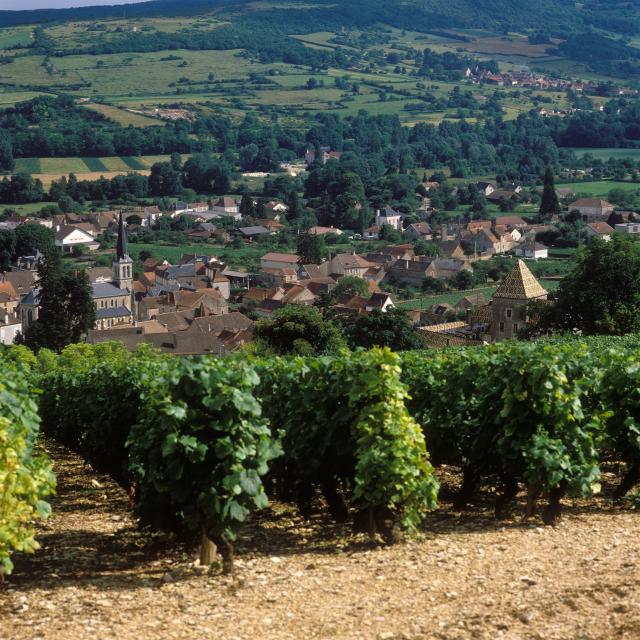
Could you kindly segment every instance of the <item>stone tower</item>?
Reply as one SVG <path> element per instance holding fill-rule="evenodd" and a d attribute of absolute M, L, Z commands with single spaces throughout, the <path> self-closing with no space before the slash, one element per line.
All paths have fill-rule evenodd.
<path fill-rule="evenodd" d="M 118 228 L 117 249 L 112 263 L 113 273 L 113 284 L 121 289 L 132 291 L 133 273 L 132 275 L 133 262 L 128 253 L 128 242 L 122 212 L 119 216 Z"/>
<path fill-rule="evenodd" d="M 520 330 L 528 324 L 527 305 L 531 300 L 547 300 L 548 293 L 540 284 L 523 261 L 519 260 L 511 271 L 505 278 L 492 297 L 490 308 L 491 312 L 491 324 L 490 328 L 491 340 L 495 342 L 515 338 Z"/>

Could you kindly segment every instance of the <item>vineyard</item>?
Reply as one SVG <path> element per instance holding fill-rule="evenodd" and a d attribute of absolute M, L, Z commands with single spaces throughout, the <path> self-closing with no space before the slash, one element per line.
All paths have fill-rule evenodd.
<path fill-rule="evenodd" d="M 393 353 L 388 350 L 359 351 L 334 357 L 255 359 L 169 358 L 143 348 L 131 355 L 116 343 L 70 346 L 59 355 L 43 350 L 36 356 L 21 346 L 7 349 L 0 358 L 0 438 L 4 447 L 0 459 L 0 565 L 4 574 L 12 572 L 11 553 L 36 551 L 33 521 L 49 516 L 46 500 L 55 485 L 49 462 L 36 453 L 38 430 L 80 454 L 98 472 L 107 474 L 128 491 L 140 523 L 154 530 L 172 532 L 191 544 L 202 541 L 203 557 L 212 562 L 214 544 L 228 573 L 234 568 L 234 542 L 252 512 L 266 508 L 270 498 L 295 505 L 303 517 L 308 518 L 320 499 L 335 523 L 349 522 L 379 544 L 391 544 L 419 528 L 437 504 L 439 468 L 460 468 L 464 477 L 453 503 L 456 510 L 468 505 L 481 485 L 494 491 L 496 517 L 502 517 L 512 509 L 518 492 L 527 491 L 525 518 L 535 517 L 538 500 L 544 500 L 541 516 L 546 525 L 558 522 L 563 497 L 589 498 L 599 492 L 602 466 L 614 462 L 623 470 L 616 482 L 616 497 L 621 498 L 638 483 L 640 470 L 640 336 L 620 338 L 568 339 L 530 343 L 503 343 L 483 348 Z"/>

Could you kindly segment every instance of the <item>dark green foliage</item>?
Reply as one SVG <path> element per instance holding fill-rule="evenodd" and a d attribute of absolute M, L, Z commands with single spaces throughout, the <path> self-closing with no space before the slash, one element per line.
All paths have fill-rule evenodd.
<path fill-rule="evenodd" d="M 635 240 L 621 234 L 615 234 L 610 243 L 595 237 L 587 247 L 577 254 L 574 268 L 562 281 L 556 295 L 555 305 L 545 305 L 539 310 L 540 320 L 534 331 L 543 332 L 550 330 L 579 331 L 589 334 L 618 335 L 640 331 L 640 245 Z"/>
<path fill-rule="evenodd" d="M 254 327 L 254 336 L 257 342 L 258 352 L 264 351 L 279 355 L 295 354 L 302 355 L 318 355 L 334 353 L 344 346 L 344 341 L 337 326 L 329 320 L 324 320 L 317 309 L 293 305 L 287 305 L 275 313 L 271 319 L 264 319 L 257 322 Z"/>
<path fill-rule="evenodd" d="M 322 491 L 335 518 L 345 519 L 347 505 L 370 513 L 370 533 L 379 532 L 389 540 L 393 538 L 393 526 L 399 522 L 409 529 L 415 528 L 427 510 L 435 506 L 437 483 L 433 477 L 422 437 L 403 406 L 407 391 L 400 382 L 399 358 L 388 350 L 375 350 L 332 358 L 283 359 L 259 362 L 257 368 L 262 381 L 258 393 L 262 400 L 265 414 L 273 426 L 283 430 L 283 458 L 276 464 L 274 475 L 281 494 L 289 498 L 295 497 L 303 513 L 309 515 L 311 506 L 310 502 L 316 489 Z"/>
<path fill-rule="evenodd" d="M 347 316 L 342 319 L 342 325 L 343 331 L 350 348 L 355 349 L 360 347 L 368 349 L 375 347 L 387 347 L 394 351 L 400 351 L 416 349 L 420 348 L 423 344 L 413 327 L 408 315 L 401 309 L 391 308 L 385 312 L 375 309 L 369 313 L 355 317 Z"/>
<path fill-rule="evenodd" d="M 300 258 L 301 264 L 320 264 L 325 256 L 326 248 L 323 236 L 315 234 L 304 233 L 299 236 L 297 242 L 297 254 Z"/>
<path fill-rule="evenodd" d="M 545 171 L 542 196 L 539 210 L 540 218 L 543 219 L 548 219 L 555 215 L 559 215 L 561 211 L 561 208 L 556 191 L 555 186 L 553 173 L 551 168 L 547 167 Z"/>
<path fill-rule="evenodd" d="M 161 381 L 162 393 L 147 398 L 142 408 L 140 419 L 129 435 L 130 467 L 137 482 L 139 511 L 145 521 L 165 525 L 177 519 L 182 528 L 194 532 L 204 530 L 211 539 L 227 548 L 252 510 L 266 507 L 268 502 L 262 482 L 270 461 L 281 453 L 276 433 L 272 439 L 266 420 L 261 415 L 261 407 L 253 394 L 259 378 L 251 367 L 238 362 L 231 363 L 209 358 L 195 358 L 176 361 Z"/>
<path fill-rule="evenodd" d="M 332 298 L 338 298 L 343 295 L 350 295 L 367 296 L 369 293 L 369 286 L 367 281 L 356 276 L 344 276 L 339 278 L 336 286 L 332 292 Z"/>
<path fill-rule="evenodd" d="M 54 247 L 47 250 L 38 268 L 40 299 L 38 319 L 28 326 L 23 337 L 24 344 L 35 350 L 46 348 L 58 351 L 70 344 L 78 342 L 95 324 L 95 315 L 96 311 L 88 276 L 86 272 L 70 273 L 64 269 L 58 249 Z"/>

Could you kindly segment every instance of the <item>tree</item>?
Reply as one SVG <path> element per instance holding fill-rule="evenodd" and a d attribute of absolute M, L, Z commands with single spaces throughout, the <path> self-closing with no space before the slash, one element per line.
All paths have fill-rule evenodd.
<path fill-rule="evenodd" d="M 300 257 L 301 264 L 319 264 L 322 262 L 326 249 L 324 238 L 320 235 L 304 233 L 298 237 L 297 248 L 297 253 Z"/>
<path fill-rule="evenodd" d="M 7 130 L 0 129 L 0 171 L 7 171 L 9 172 L 14 170 L 15 166 L 11 136 Z"/>
<path fill-rule="evenodd" d="M 256 212 L 254 202 L 252 197 L 248 194 L 244 194 L 241 199 L 239 207 L 239 211 L 244 219 L 254 217 Z"/>
<path fill-rule="evenodd" d="M 304 307 L 296 305 L 287 305 L 275 313 L 271 319 L 264 319 L 257 322 L 254 326 L 254 336 L 256 340 L 258 349 L 279 355 L 295 354 L 304 355 L 321 355 L 335 352 L 344 347 L 345 343 L 338 327 L 331 320 L 324 320 L 317 309 Z"/>
<path fill-rule="evenodd" d="M 543 192 L 540 205 L 539 212 L 541 219 L 549 219 L 554 215 L 558 215 L 561 211 L 561 209 L 555 188 L 553 172 L 550 167 L 547 167 L 545 171 Z"/>
<path fill-rule="evenodd" d="M 367 296 L 369 293 L 369 286 L 367 281 L 362 278 L 354 276 L 344 276 L 338 279 L 336 287 L 332 290 L 333 297 L 337 298 L 345 294 L 350 295 Z"/>
<path fill-rule="evenodd" d="M 173 196 L 179 194 L 182 188 L 180 170 L 175 168 L 174 162 L 161 162 L 152 164 L 149 179 L 149 194 L 155 196 Z"/>
<path fill-rule="evenodd" d="M 640 331 L 640 244 L 626 236 L 616 233 L 608 243 L 596 237 L 575 257 L 575 265 L 571 272 L 562 280 L 553 305 L 545 305 L 539 310 L 540 318 L 534 331 L 545 333 L 551 331 L 580 331 L 586 334 L 620 335 Z"/>
<path fill-rule="evenodd" d="M 75 258 L 79 258 L 83 255 L 86 250 L 85 246 L 81 244 L 78 244 L 73 246 L 72 251 L 72 256 Z"/>
<path fill-rule="evenodd" d="M 455 288 L 459 290 L 464 290 L 472 288 L 474 283 L 474 278 L 473 274 L 469 271 L 462 269 L 449 279 L 449 284 Z"/>
<path fill-rule="evenodd" d="M 15 231 L 9 229 L 7 230 L 0 230 L 0 271 L 7 271 L 10 267 L 12 259 L 15 255 L 16 243 Z"/>
<path fill-rule="evenodd" d="M 380 239 L 385 241 L 392 242 L 400 242 L 402 239 L 401 233 L 394 227 L 390 225 L 386 224 L 382 226 L 380 235 Z"/>
<path fill-rule="evenodd" d="M 57 351 L 72 343 L 77 342 L 95 325 L 95 305 L 92 298 L 91 286 L 87 273 L 83 271 L 76 274 L 65 271 L 60 254 L 54 246 L 46 250 L 38 269 L 39 278 L 40 300 L 38 319 L 28 327 L 23 337 L 23 342 L 32 349 L 48 348 Z"/>
<path fill-rule="evenodd" d="M 43 253 L 53 246 L 54 242 L 54 235 L 52 230 L 39 224 L 24 224 L 18 226 L 15 230 L 16 242 L 16 246 L 15 250 L 16 256 L 24 255 L 33 250 L 38 250 Z"/>
<path fill-rule="evenodd" d="M 382 347 L 386 346 L 395 351 L 409 350 L 420 348 L 424 345 L 414 330 L 411 321 L 404 310 L 392 308 L 385 312 L 375 309 L 369 314 L 357 316 L 355 320 L 351 317 L 342 319 L 343 332 L 351 349 L 362 347 L 368 349 L 378 346 Z"/>

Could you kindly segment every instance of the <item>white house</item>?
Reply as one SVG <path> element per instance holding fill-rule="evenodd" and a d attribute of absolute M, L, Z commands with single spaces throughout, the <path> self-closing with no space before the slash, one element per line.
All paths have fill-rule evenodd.
<path fill-rule="evenodd" d="M 621 223 L 615 225 L 615 231 L 619 233 L 631 234 L 632 235 L 640 234 L 640 223 Z"/>
<path fill-rule="evenodd" d="M 72 252 L 75 246 L 83 246 L 86 250 L 94 251 L 98 249 L 100 245 L 88 232 L 73 226 L 61 226 L 56 230 L 55 241 L 55 245 L 64 253 L 68 253 Z"/>
<path fill-rule="evenodd" d="M 13 344 L 17 335 L 22 332 L 22 324 L 19 317 L 15 314 L 11 314 L 6 311 L 3 311 L 0 317 L 0 344 L 9 345 Z"/>
<path fill-rule="evenodd" d="M 548 249 L 545 245 L 538 243 L 533 244 L 526 242 L 517 248 L 515 252 L 516 256 L 534 260 L 543 259 L 548 258 Z"/>
<path fill-rule="evenodd" d="M 381 228 L 385 225 L 388 225 L 399 231 L 402 231 L 402 221 L 404 216 L 400 212 L 396 211 L 387 205 L 383 210 L 378 210 L 376 213 L 376 220 L 375 225 Z"/>

